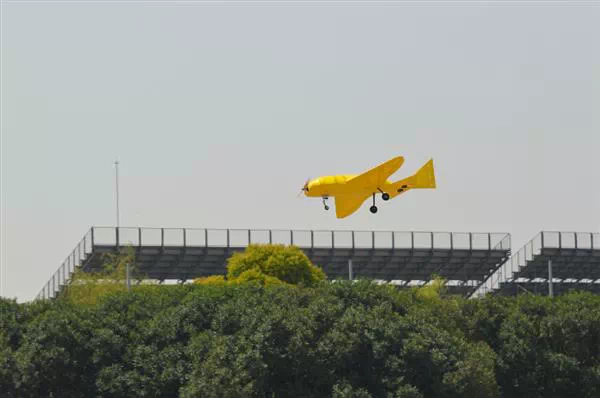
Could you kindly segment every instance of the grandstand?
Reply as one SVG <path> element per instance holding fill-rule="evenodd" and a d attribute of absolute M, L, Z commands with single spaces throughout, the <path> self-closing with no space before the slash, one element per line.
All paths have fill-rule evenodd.
<path fill-rule="evenodd" d="M 600 233 L 554 232 L 542 231 L 532 239 L 499 268 L 497 272 L 476 291 L 475 295 L 482 295 L 490 292 L 502 295 L 533 294 L 540 294 L 559 295 L 574 290 L 584 290 L 600 294 Z"/>
<path fill-rule="evenodd" d="M 54 298 L 61 289 L 69 283 L 72 273 L 79 268 L 86 272 L 100 271 L 102 264 L 102 254 L 115 253 L 128 246 L 135 250 L 137 269 L 150 280 L 183 282 L 204 276 L 226 273 L 226 261 L 233 253 L 244 250 L 249 244 L 261 243 L 292 244 L 302 249 L 313 263 L 323 268 L 330 279 L 367 278 L 391 282 L 400 287 L 420 286 L 429 283 L 436 274 L 446 280 L 449 293 L 471 296 L 482 284 L 486 283 L 500 266 L 506 262 L 510 254 L 510 234 L 502 233 L 399 232 L 387 231 L 321 231 L 265 230 L 141 228 L 92 227 L 68 257 L 39 292 L 37 298 Z"/>

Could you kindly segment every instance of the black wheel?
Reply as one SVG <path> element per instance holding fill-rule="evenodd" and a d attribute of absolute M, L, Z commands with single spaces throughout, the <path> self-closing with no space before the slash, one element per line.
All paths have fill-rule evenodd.
<path fill-rule="evenodd" d="M 382 195 L 382 199 L 385 201 L 389 200 L 390 198 L 389 194 L 384 192 Z"/>
<path fill-rule="evenodd" d="M 329 206 L 325 205 L 324 209 L 325 207 L 325 210 L 329 210 Z"/>
<path fill-rule="evenodd" d="M 371 206 L 370 208 L 370 212 L 374 214 L 377 213 L 378 209 L 376 206 Z"/>

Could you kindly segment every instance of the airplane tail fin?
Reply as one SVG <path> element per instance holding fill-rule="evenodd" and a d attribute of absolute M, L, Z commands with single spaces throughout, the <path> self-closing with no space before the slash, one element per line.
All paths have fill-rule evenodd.
<path fill-rule="evenodd" d="M 409 184 L 414 188 L 436 188 L 436 183 L 435 176 L 434 172 L 433 159 L 430 159 L 427 163 L 418 170 L 413 176 L 409 178 L 412 184 Z"/>
<path fill-rule="evenodd" d="M 392 198 L 410 189 L 429 189 L 436 188 L 436 183 L 433 162 L 433 158 L 424 165 L 412 176 L 408 177 L 393 184 L 393 190 L 390 194 Z"/>

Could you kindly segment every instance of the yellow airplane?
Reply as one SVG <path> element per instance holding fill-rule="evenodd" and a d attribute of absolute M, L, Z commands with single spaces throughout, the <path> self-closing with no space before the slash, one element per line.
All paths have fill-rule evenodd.
<path fill-rule="evenodd" d="M 302 189 L 306 197 L 321 197 L 325 210 L 330 210 L 326 200 L 331 196 L 335 197 L 336 218 L 344 218 L 356 212 L 367 198 L 372 197 L 373 201 L 370 209 L 371 213 L 376 213 L 378 209 L 375 203 L 376 194 L 381 193 L 382 200 L 387 201 L 411 189 L 422 188 L 436 188 L 433 159 L 430 160 L 423 166 L 414 175 L 393 183 L 387 179 L 398 170 L 404 162 L 404 158 L 400 156 L 389 160 L 359 175 L 346 175 L 322 176 L 315 179 L 308 179 Z"/>

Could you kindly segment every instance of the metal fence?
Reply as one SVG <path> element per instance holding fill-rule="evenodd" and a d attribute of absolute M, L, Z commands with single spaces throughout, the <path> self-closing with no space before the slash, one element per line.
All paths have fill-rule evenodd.
<path fill-rule="evenodd" d="M 472 233 L 426 232 L 324 230 L 274 230 L 226 229 L 164 228 L 121 227 L 91 227 L 72 252 L 48 281 L 36 297 L 40 299 L 53 298 L 70 280 L 72 274 L 75 270 L 97 246 L 136 247 L 244 247 L 250 244 L 263 244 L 267 243 L 293 245 L 303 248 L 362 249 L 435 249 L 462 250 L 510 250 L 511 242 L 509 233 Z"/>
<path fill-rule="evenodd" d="M 533 260 L 535 256 L 540 255 L 543 248 L 566 249 L 600 249 L 600 233 L 565 232 L 555 231 L 541 231 L 518 251 L 514 254 L 485 282 L 480 287 L 472 296 L 480 296 L 494 290 L 499 288 L 500 283 L 512 281 L 514 274 L 518 272 L 527 265 L 527 262 Z"/>
<path fill-rule="evenodd" d="M 269 230 L 223 229 L 167 228 L 135 228 L 93 227 L 89 233 L 92 245 L 116 246 L 205 247 L 244 247 L 250 244 L 263 243 L 294 245 L 304 248 L 371 248 L 375 249 L 414 248 L 479 250 L 510 249 L 510 235 L 506 233 L 473 233 L 427 232 L 369 231 L 329 230 Z"/>
<path fill-rule="evenodd" d="M 91 228 L 84 236 L 74 249 L 59 267 L 43 287 L 36 297 L 36 299 L 41 299 L 54 298 L 59 291 L 70 281 L 72 275 L 76 268 L 81 265 L 87 255 L 91 253 L 93 249 L 93 228 Z"/>

